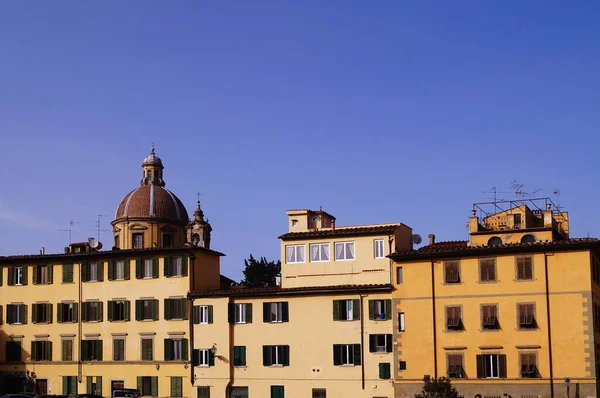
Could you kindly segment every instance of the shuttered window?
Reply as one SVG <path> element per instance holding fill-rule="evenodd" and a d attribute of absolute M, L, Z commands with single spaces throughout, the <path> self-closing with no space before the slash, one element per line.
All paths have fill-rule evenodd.
<path fill-rule="evenodd" d="M 27 306 L 24 304 L 8 304 L 6 307 L 7 314 L 6 316 L 6 320 L 8 324 L 27 324 Z"/>
<path fill-rule="evenodd" d="M 212 350 L 208 349 L 194 349 L 192 355 L 192 366 L 198 366 L 203 367 L 214 366 L 214 354 Z"/>
<path fill-rule="evenodd" d="M 109 264 L 108 271 L 108 280 L 115 281 L 126 280 L 130 280 L 130 267 L 129 260 L 110 260 L 108 266 Z"/>
<path fill-rule="evenodd" d="M 62 361 L 73 361 L 73 340 L 71 339 L 63 339 L 61 342 L 61 355 Z"/>
<path fill-rule="evenodd" d="M 158 376 L 137 376 L 137 388 L 140 392 L 140 396 L 147 396 L 158 397 Z"/>
<path fill-rule="evenodd" d="M 369 300 L 369 319 L 374 320 L 387 320 L 391 319 L 391 299 L 381 299 L 379 300 Z"/>
<path fill-rule="evenodd" d="M 476 356 L 477 368 L 477 378 L 506 378 L 506 355 L 500 354 L 484 354 Z"/>
<path fill-rule="evenodd" d="M 446 309 L 446 330 L 453 330 L 458 331 L 463 330 L 463 325 L 461 315 L 461 306 L 447 306 Z"/>
<path fill-rule="evenodd" d="M 361 365 L 361 349 L 360 344 L 333 344 L 333 362 L 335 366 L 350 365 Z"/>
<path fill-rule="evenodd" d="M 187 300 L 184 298 L 168 298 L 164 300 L 165 309 L 164 307 L 164 319 L 169 320 L 188 319 L 187 314 Z"/>
<path fill-rule="evenodd" d="M 278 385 L 274 386 L 271 386 L 270 389 L 270 397 L 273 398 L 285 398 L 284 391 L 284 386 Z"/>
<path fill-rule="evenodd" d="M 188 360 L 188 339 L 164 339 L 164 357 L 165 361 L 184 360 Z"/>
<path fill-rule="evenodd" d="M 144 259 L 139 257 L 136 261 L 136 279 L 147 279 L 158 278 L 158 258 L 148 258 Z"/>
<path fill-rule="evenodd" d="M 289 346 L 285 345 L 278 345 L 276 346 L 263 346 L 263 366 L 289 366 Z"/>
<path fill-rule="evenodd" d="M 63 387 L 62 392 L 64 396 L 72 396 L 77 394 L 78 392 L 78 383 L 77 376 L 64 376 L 62 377 L 63 381 L 62 380 Z"/>
<path fill-rule="evenodd" d="M 74 282 L 73 271 L 73 264 L 63 264 L 62 267 L 62 282 L 65 283 L 72 283 Z"/>
<path fill-rule="evenodd" d="M 197 388 L 197 398 L 210 398 L 210 386 L 201 386 Z"/>
<path fill-rule="evenodd" d="M 519 303 L 521 304 L 517 304 L 518 314 L 519 329 L 537 329 L 537 324 L 535 314 L 535 305 L 532 303 L 523 304 Z"/>
<path fill-rule="evenodd" d="M 378 352 L 392 352 L 392 334 L 369 334 L 369 352 L 373 353 Z"/>
<path fill-rule="evenodd" d="M 345 321 L 360 320 L 360 305 L 358 299 L 353 299 L 349 300 L 333 300 L 333 321 Z"/>
<path fill-rule="evenodd" d="M 234 346 L 234 350 L 233 363 L 234 366 L 246 366 L 246 347 L 244 346 Z"/>
<path fill-rule="evenodd" d="M 183 384 L 182 377 L 178 376 L 174 376 L 170 378 L 171 380 L 171 393 L 170 398 L 178 398 L 183 397 Z"/>
<path fill-rule="evenodd" d="M 82 340 L 81 343 L 81 357 L 82 361 L 103 361 L 103 340 Z"/>
<path fill-rule="evenodd" d="M 10 340 L 12 341 L 6 341 L 6 362 L 18 362 L 22 361 L 22 341 Z"/>
<path fill-rule="evenodd" d="M 229 323 L 241 324 L 246 323 L 252 323 L 252 304 L 248 303 L 236 304 L 230 303 L 228 306 L 228 319 Z"/>
<path fill-rule="evenodd" d="M 124 361 L 125 359 L 125 339 L 123 338 L 116 338 L 114 339 L 113 340 L 113 361 Z"/>
<path fill-rule="evenodd" d="M 99 301 L 89 301 L 82 304 L 82 321 L 87 322 L 102 322 L 103 318 L 103 303 Z"/>
<path fill-rule="evenodd" d="M 193 324 L 213 324 L 213 305 L 199 305 L 193 307 Z"/>
<path fill-rule="evenodd" d="M 164 275 L 167 277 L 182 277 L 188 275 L 188 258 L 185 256 L 175 256 L 171 257 L 164 257 Z"/>
<path fill-rule="evenodd" d="M 53 284 L 53 265 L 38 265 L 33 268 L 34 272 L 33 281 L 34 284 Z"/>
<path fill-rule="evenodd" d="M 494 330 L 499 328 L 498 315 L 497 305 L 481 305 L 481 324 L 483 329 L 490 329 Z"/>
<path fill-rule="evenodd" d="M 493 257 L 492 259 L 480 259 L 479 262 L 480 282 L 496 282 L 496 261 Z"/>
<path fill-rule="evenodd" d="M 463 359 L 463 354 L 447 354 L 447 373 L 449 378 L 464 378 Z"/>
<path fill-rule="evenodd" d="M 522 257 L 516 257 L 516 265 L 517 269 L 516 272 L 517 276 L 517 280 L 524 281 L 529 280 L 533 280 L 533 258 L 530 256 L 526 256 Z"/>
<path fill-rule="evenodd" d="M 520 378 L 539 378 L 540 376 L 537 367 L 537 357 L 536 353 L 520 353 Z"/>
<path fill-rule="evenodd" d="M 136 300 L 136 320 L 140 321 L 147 320 L 159 320 L 158 313 L 158 304 L 159 306 L 158 300 L 154 299 L 145 299 L 141 300 Z"/>
<path fill-rule="evenodd" d="M 326 389 L 322 388 L 313 388 L 312 391 L 312 398 L 327 398 L 326 393 Z"/>
<path fill-rule="evenodd" d="M 446 284 L 456 284 L 461 282 L 460 273 L 460 265 L 459 261 L 445 261 L 444 264 L 444 280 Z"/>
<path fill-rule="evenodd" d="M 99 282 L 103 281 L 104 269 L 104 265 L 102 261 L 98 261 L 92 262 L 82 264 L 82 282 Z"/>
<path fill-rule="evenodd" d="M 263 303 L 263 322 L 268 323 L 272 323 L 289 322 L 289 309 L 288 302 L 276 302 L 274 303 Z"/>
<path fill-rule="evenodd" d="M 142 338 L 141 341 L 141 357 L 142 361 L 152 361 L 153 359 L 153 339 L 151 338 Z"/>
<path fill-rule="evenodd" d="M 390 363 L 379 363 L 379 378 L 382 379 L 390 379 L 391 377 L 391 368 Z"/>
<path fill-rule="evenodd" d="M 62 323 L 70 323 L 78 321 L 78 303 L 70 302 L 63 302 L 61 303 L 57 303 L 57 322 Z"/>
<path fill-rule="evenodd" d="M 108 320 L 112 322 L 115 321 L 130 321 L 130 302 L 127 300 L 114 300 L 108 302 L 108 310 L 107 312 Z"/>
<path fill-rule="evenodd" d="M 48 303 L 33 303 L 32 306 L 32 323 L 38 324 L 39 323 L 52 323 L 52 304 Z"/>

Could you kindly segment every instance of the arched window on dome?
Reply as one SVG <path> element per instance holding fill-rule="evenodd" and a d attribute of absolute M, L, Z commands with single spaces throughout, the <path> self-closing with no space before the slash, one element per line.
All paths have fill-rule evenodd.
<path fill-rule="evenodd" d="M 530 234 L 525 234 L 521 239 L 521 243 L 535 243 L 536 241 L 536 237 Z"/>
<path fill-rule="evenodd" d="M 162 246 L 164 247 L 168 247 L 173 246 L 173 235 L 170 233 L 163 233 L 162 236 Z"/>
<path fill-rule="evenodd" d="M 147 181 L 150 182 L 152 181 L 152 170 L 148 170 L 147 173 Z"/>
<path fill-rule="evenodd" d="M 194 246 L 198 246 L 200 239 L 199 233 L 198 235 L 197 233 L 192 235 L 192 243 Z"/>
<path fill-rule="evenodd" d="M 500 237 L 494 236 L 488 240 L 488 246 L 493 246 L 502 245 L 502 240 Z"/>

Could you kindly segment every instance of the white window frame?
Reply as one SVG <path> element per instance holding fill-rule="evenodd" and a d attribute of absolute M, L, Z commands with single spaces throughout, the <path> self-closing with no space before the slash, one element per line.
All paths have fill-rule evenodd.
<path fill-rule="evenodd" d="M 171 276 L 175 277 L 179 277 L 183 276 L 183 263 L 182 258 L 181 256 L 171 257 Z"/>
<path fill-rule="evenodd" d="M 346 314 L 346 318 L 340 320 L 350 321 L 354 320 L 353 317 L 353 300 L 349 299 L 345 300 L 342 301 L 345 301 Z"/>
<path fill-rule="evenodd" d="M 246 323 L 247 315 L 247 311 L 246 313 L 247 308 L 247 304 L 245 303 L 241 303 L 243 304 L 235 304 L 234 323 L 239 324 L 244 324 Z"/>
<path fill-rule="evenodd" d="M 183 340 L 181 339 L 171 339 L 171 347 L 172 355 L 171 359 L 174 360 L 182 360 L 183 358 Z"/>
<path fill-rule="evenodd" d="M 376 334 L 375 341 L 375 348 L 376 352 L 383 352 L 383 353 L 387 352 L 387 338 L 386 334 Z M 378 344 L 380 343 L 379 339 L 383 337 L 383 345 Z"/>
<path fill-rule="evenodd" d="M 403 267 L 399 266 L 400 267 L 396 267 L 396 284 L 403 284 Z"/>
<path fill-rule="evenodd" d="M 283 303 L 281 302 L 272 302 L 274 303 L 269 303 L 269 322 L 274 323 L 278 323 L 282 322 L 283 316 Z"/>
<path fill-rule="evenodd" d="M 500 354 L 483 354 L 484 362 L 484 378 L 488 378 L 495 379 L 499 378 L 499 374 Z M 488 364 L 491 375 L 487 376 Z M 496 374 L 494 376 L 494 369 Z M 495 369 L 494 368 L 495 365 Z"/>
<path fill-rule="evenodd" d="M 125 260 L 116 260 L 115 263 L 115 272 L 114 279 L 117 280 L 124 280 L 125 278 Z"/>
<path fill-rule="evenodd" d="M 99 322 L 98 315 L 98 308 L 100 304 L 99 303 L 101 302 L 93 300 L 95 301 L 87 301 L 86 300 L 85 305 L 87 305 L 87 309 L 88 315 L 87 313 L 88 321 L 86 322 Z M 94 315 L 94 319 L 89 319 L 91 318 L 90 314 L 93 313 Z"/>
<path fill-rule="evenodd" d="M 13 272 L 13 285 L 19 286 L 23 285 L 23 268 L 24 267 L 20 266 L 18 267 L 14 267 Z"/>
<path fill-rule="evenodd" d="M 344 242 L 335 242 L 335 261 L 354 261 L 356 258 L 355 246 L 355 242 L 346 241 Z M 338 247 L 343 247 L 340 255 L 338 258 Z M 352 247 L 351 251 L 348 247 Z"/>
<path fill-rule="evenodd" d="M 341 366 L 354 366 L 354 345 L 352 344 L 342 344 L 341 347 Z M 346 356 L 346 358 L 344 358 L 344 353 Z"/>
<path fill-rule="evenodd" d="M 385 251 L 384 240 L 382 239 L 377 239 L 375 240 L 374 241 L 374 258 L 377 259 L 381 259 L 385 258 Z"/>
<path fill-rule="evenodd" d="M 152 279 L 153 277 L 153 259 L 144 259 L 143 261 L 142 274 L 142 279 Z"/>
<path fill-rule="evenodd" d="M 285 245 L 286 253 L 286 263 L 292 264 L 295 263 L 305 263 L 306 261 L 305 245 Z M 297 261 L 299 256 L 303 257 L 301 261 Z"/>
<path fill-rule="evenodd" d="M 271 346 L 270 354 L 271 358 L 271 365 L 269 366 L 283 366 L 283 354 L 284 346 L 282 345 L 278 345 L 274 346 Z"/>
<path fill-rule="evenodd" d="M 405 330 L 405 313 L 403 312 L 401 312 L 398 314 L 399 318 L 399 332 L 404 332 Z"/>
<path fill-rule="evenodd" d="M 317 243 L 315 244 L 310 244 L 309 247 L 310 258 L 310 262 L 330 262 L 330 254 L 329 243 Z M 317 248 L 316 255 L 317 253 L 316 259 L 313 255 L 313 248 Z M 325 249 L 327 251 L 322 251 Z"/>
<path fill-rule="evenodd" d="M 154 320 L 153 307 L 153 299 L 142 299 L 142 307 L 141 320 L 143 321 Z M 149 309 L 149 318 L 145 318 L 146 305 L 148 305 Z"/>
<path fill-rule="evenodd" d="M 144 247 L 144 234 L 142 233 L 138 233 L 134 232 L 133 234 L 132 232 L 132 248 L 135 250 L 143 249 Z M 137 241 L 136 243 L 136 238 L 137 238 L 140 237 L 140 244 L 139 246 Z"/>
<path fill-rule="evenodd" d="M 202 324 L 208 324 L 208 305 L 200 305 L 198 307 L 199 323 Z"/>
<path fill-rule="evenodd" d="M 198 359 L 198 366 L 201 367 L 209 367 L 209 349 L 201 349 L 197 352 L 199 352 Z"/>
<path fill-rule="evenodd" d="M 40 270 L 38 284 L 48 284 L 48 267 L 45 265 L 36 266 L 36 273 L 35 277 L 37 278 L 37 267 L 39 267 Z"/>
<path fill-rule="evenodd" d="M 385 309 L 385 300 L 383 299 L 376 299 L 378 300 L 374 300 L 374 315 L 376 320 L 382 320 L 386 318 L 388 314 L 386 314 Z M 381 317 L 382 313 L 385 316 Z"/>
<path fill-rule="evenodd" d="M 22 324 L 20 321 L 20 313 L 21 305 L 23 304 L 18 303 L 20 304 L 12 304 L 13 312 L 13 319 L 16 320 L 12 323 L 18 325 Z"/>
<path fill-rule="evenodd" d="M 90 262 L 88 265 L 88 281 L 91 282 L 98 282 L 98 262 Z"/>

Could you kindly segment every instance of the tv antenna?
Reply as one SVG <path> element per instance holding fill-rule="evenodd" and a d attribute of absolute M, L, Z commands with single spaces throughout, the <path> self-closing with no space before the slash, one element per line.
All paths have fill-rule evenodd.
<path fill-rule="evenodd" d="M 69 223 L 69 228 L 67 229 L 58 229 L 58 231 L 63 232 L 69 232 L 69 244 L 73 243 L 72 242 L 72 232 L 74 224 L 81 224 L 81 222 L 76 222 L 78 221 L 71 220 Z"/>
<path fill-rule="evenodd" d="M 109 217 L 106 215 L 98 215 L 97 217 L 97 221 L 91 221 L 89 227 L 93 227 L 95 229 L 88 229 L 88 231 L 96 230 L 97 234 L 97 240 L 100 241 L 100 236 L 101 232 L 106 232 L 110 230 L 106 229 L 102 229 L 101 226 L 101 219 L 104 217 Z"/>
<path fill-rule="evenodd" d="M 553 191 L 553 195 L 555 196 L 556 204 L 556 209 L 560 211 L 560 209 L 564 206 L 560 206 L 560 198 L 561 192 L 560 188 L 555 188 Z"/>
<path fill-rule="evenodd" d="M 493 194 L 493 201 L 496 202 L 499 200 L 501 201 L 503 200 L 502 198 L 498 199 L 497 195 L 500 194 L 506 194 L 509 192 L 498 192 L 496 187 L 492 187 L 491 189 L 486 191 L 482 191 L 482 194 Z M 485 198 L 488 199 L 490 198 Z"/>

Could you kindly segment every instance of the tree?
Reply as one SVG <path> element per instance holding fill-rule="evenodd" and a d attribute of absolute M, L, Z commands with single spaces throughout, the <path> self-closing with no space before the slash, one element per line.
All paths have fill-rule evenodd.
<path fill-rule="evenodd" d="M 420 394 L 416 394 L 414 398 L 463 398 L 458 392 L 451 384 L 450 380 L 444 377 L 437 379 L 433 379 L 428 382 L 426 382 L 422 389 Z"/>
<path fill-rule="evenodd" d="M 274 286 L 276 283 L 275 277 L 281 273 L 281 262 L 278 260 L 277 262 L 273 261 L 267 261 L 266 257 L 261 257 L 258 261 L 250 254 L 249 259 L 244 260 L 245 268 L 243 272 L 244 276 L 242 283 L 250 287 L 257 287 Z"/>

